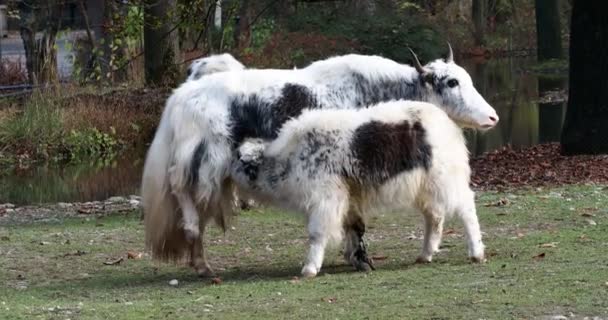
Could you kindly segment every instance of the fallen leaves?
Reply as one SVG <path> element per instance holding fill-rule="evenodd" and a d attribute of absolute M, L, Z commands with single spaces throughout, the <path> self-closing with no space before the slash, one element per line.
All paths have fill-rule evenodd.
<path fill-rule="evenodd" d="M 121 263 L 124 259 L 125 258 L 121 257 L 116 259 L 105 261 L 102 263 L 105 265 L 116 265 Z"/>
<path fill-rule="evenodd" d="M 292 284 L 296 284 L 300 283 L 300 281 L 299 277 L 295 276 L 289 281 Z"/>
<path fill-rule="evenodd" d="M 211 284 L 214 285 L 219 285 L 223 283 L 222 279 L 218 277 L 215 277 L 211 279 Z"/>
<path fill-rule="evenodd" d="M 559 143 L 551 143 L 518 149 L 508 146 L 482 155 L 471 160 L 471 165 L 473 173 L 471 182 L 481 189 L 491 189 L 510 188 L 524 186 L 536 186 L 557 185 L 594 182 L 603 184 L 608 183 L 608 157 L 600 155 L 561 156 Z"/>

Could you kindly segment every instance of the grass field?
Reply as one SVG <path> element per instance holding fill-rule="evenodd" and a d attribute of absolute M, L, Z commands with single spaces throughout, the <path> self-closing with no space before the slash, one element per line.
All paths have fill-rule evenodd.
<path fill-rule="evenodd" d="M 146 255 L 140 259 L 127 259 L 127 252 L 137 254 L 143 251 L 143 229 L 138 212 L 86 218 L 59 218 L 23 224 L 0 225 L 0 319 L 390 319 L 523 319 L 559 316 L 581 319 L 594 316 L 608 318 L 608 188 L 601 186 L 572 186 L 559 188 L 518 190 L 504 193 L 486 192 L 478 195 L 478 212 L 487 249 L 488 263 L 474 266 L 467 261 L 462 225 L 456 219 L 447 223 L 442 249 L 432 264 L 420 265 L 413 263 L 421 247 L 421 217 L 415 214 L 389 213 L 377 216 L 369 223 L 369 250 L 376 259 L 377 270 L 367 274 L 355 272 L 342 261 L 339 248 L 328 251 L 321 275 L 311 280 L 297 279 L 306 250 L 306 235 L 303 220 L 297 216 L 268 210 L 243 212 L 235 221 L 234 229 L 223 235 L 214 227 L 208 240 L 211 262 L 223 281 L 216 285 L 209 279 L 198 279 L 189 268 L 152 262 Z M 112 265 L 103 264 L 124 256 L 123 262 Z M 176 287 L 168 284 L 173 278 L 180 282 Z"/>

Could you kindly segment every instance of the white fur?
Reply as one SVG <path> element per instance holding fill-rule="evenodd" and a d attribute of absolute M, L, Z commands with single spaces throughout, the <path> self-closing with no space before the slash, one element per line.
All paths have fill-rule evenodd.
<path fill-rule="evenodd" d="M 320 271 L 326 244 L 341 240 L 344 221 L 348 215 L 364 216 L 371 212 L 386 209 L 414 208 L 421 212 L 425 220 L 425 232 L 423 250 L 417 261 L 430 262 L 434 252 L 438 250 L 445 218 L 455 214 L 463 220 L 468 241 L 469 255 L 475 261 L 483 261 L 484 249 L 475 209 L 474 194 L 469 187 L 470 170 L 468 160 L 468 152 L 461 129 L 454 124 L 442 110 L 428 103 L 407 101 L 382 103 L 369 109 L 349 110 L 319 110 L 309 111 L 285 124 L 277 139 L 267 142 L 260 139 L 247 140 L 239 148 L 239 158 L 234 161 L 231 174 L 238 187 L 259 200 L 303 213 L 308 219 L 310 250 L 302 272 L 304 276 L 314 276 Z M 354 131 L 363 124 L 375 121 L 387 124 L 406 121 L 410 123 L 420 122 L 426 133 L 426 141 L 431 146 L 432 160 L 429 169 L 419 168 L 402 172 L 380 185 L 357 185 L 353 192 L 352 177 L 358 174 L 353 165 L 356 161 L 351 146 Z M 333 151 L 321 165 L 311 165 L 317 155 L 303 156 L 307 154 L 311 137 L 329 136 L 333 141 L 319 147 Z M 255 180 L 243 173 L 243 164 L 255 162 L 259 167 Z M 278 174 L 288 163 L 290 170 L 277 181 Z M 344 172 L 350 173 L 349 178 L 345 177 Z"/>
<path fill-rule="evenodd" d="M 183 254 L 179 243 L 167 243 L 171 241 L 188 241 L 184 246 L 200 242 L 206 221 L 213 219 L 222 223 L 231 215 L 231 203 L 234 197 L 228 176 L 229 165 L 233 157 L 232 136 L 231 103 L 247 95 L 255 94 L 265 101 L 277 101 L 281 96 L 281 89 L 287 84 L 299 85 L 307 88 L 323 108 L 349 109 L 362 106 L 354 93 L 358 90 L 352 76 L 355 72 L 371 82 L 394 81 L 418 84 L 418 74 L 414 68 L 378 56 L 345 55 L 316 62 L 305 68 L 296 70 L 259 70 L 251 69 L 212 73 L 198 79 L 186 82 L 176 89 L 168 100 L 155 137 L 146 160 L 142 182 L 142 194 L 146 224 L 147 245 L 153 249 L 155 256 L 173 259 Z M 458 65 L 438 60 L 426 66 L 442 75 L 462 78 L 463 89 L 451 89 L 449 96 L 436 96 L 428 85 L 420 89 L 419 99 L 434 101 L 444 108 L 452 118 L 460 124 L 482 128 L 487 125 L 487 118 L 497 116 L 495 112 L 474 89 L 466 72 Z M 198 182 L 194 187 L 188 184 L 194 152 L 200 143 L 205 144 L 205 157 L 198 168 L 194 168 L 198 177 Z M 456 101 L 468 101 L 474 104 L 461 103 L 451 107 L 443 106 L 442 102 L 446 97 Z M 192 260 L 205 261 L 195 252 L 191 252 Z M 208 265 L 204 263 L 198 270 L 209 271 Z M 472 97 L 463 99 L 458 93 Z M 179 234 L 186 229 L 188 234 Z M 167 247 L 173 248 L 169 254 Z M 258 123 L 263 127 L 267 123 Z M 273 110 L 266 110 L 270 115 Z"/>
<path fill-rule="evenodd" d="M 227 53 L 214 55 L 197 59 L 192 62 L 188 69 L 188 76 L 187 81 L 197 80 L 206 75 L 219 72 L 239 70 L 245 69 L 244 65 L 237 60 L 231 55 Z"/>

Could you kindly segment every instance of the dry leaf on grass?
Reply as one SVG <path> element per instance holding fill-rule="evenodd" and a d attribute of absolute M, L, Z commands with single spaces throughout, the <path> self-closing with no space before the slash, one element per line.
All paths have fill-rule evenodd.
<path fill-rule="evenodd" d="M 211 279 L 211 284 L 215 285 L 219 285 L 223 282 L 221 278 L 217 277 L 215 277 Z"/>
<path fill-rule="evenodd" d="M 585 219 L 585 220 L 589 225 L 594 226 L 598 224 L 593 220 L 591 219 Z"/>
<path fill-rule="evenodd" d="M 121 257 L 120 258 L 112 260 L 109 260 L 102 263 L 105 265 L 116 265 L 121 263 L 124 259 L 125 258 Z"/>
<path fill-rule="evenodd" d="M 141 259 L 143 257 L 143 253 L 139 252 L 132 251 L 128 251 L 127 254 L 127 258 L 130 259 L 136 259 L 134 260 Z"/>
<path fill-rule="evenodd" d="M 81 256 L 87 254 L 87 252 L 82 250 L 77 250 L 77 251 L 64 254 L 63 257 L 76 256 Z"/>
<path fill-rule="evenodd" d="M 388 259 L 388 256 L 384 255 L 373 255 L 372 258 L 372 260 L 384 260 Z"/>
<path fill-rule="evenodd" d="M 326 302 L 332 304 L 330 303 L 335 303 L 337 300 L 337 298 L 333 297 L 324 297 L 326 298 L 322 298 L 322 301 Z"/>
<path fill-rule="evenodd" d="M 299 277 L 295 276 L 290 280 L 291 285 L 292 284 L 296 284 L 301 282 L 300 281 Z"/>
<path fill-rule="evenodd" d="M 534 260 L 541 260 L 545 258 L 546 254 L 544 252 L 542 253 L 541 253 L 533 257 Z"/>
<path fill-rule="evenodd" d="M 505 198 L 502 198 L 498 200 L 498 201 L 490 203 L 485 204 L 486 207 L 500 207 L 509 205 L 510 203 L 509 199 Z"/>
<path fill-rule="evenodd" d="M 443 234 L 446 235 L 448 235 L 457 234 L 457 233 L 454 229 L 450 228 L 445 230 L 444 230 Z"/>
<path fill-rule="evenodd" d="M 538 246 L 541 248 L 553 248 L 557 247 L 558 242 L 552 242 L 550 243 L 545 243 Z"/>

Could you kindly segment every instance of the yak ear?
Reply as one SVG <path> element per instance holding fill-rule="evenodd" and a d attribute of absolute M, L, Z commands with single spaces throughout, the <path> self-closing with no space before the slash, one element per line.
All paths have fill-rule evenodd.
<path fill-rule="evenodd" d="M 435 78 L 435 77 L 432 71 L 426 72 L 428 73 L 423 74 L 423 80 L 428 83 L 434 84 Z"/>

